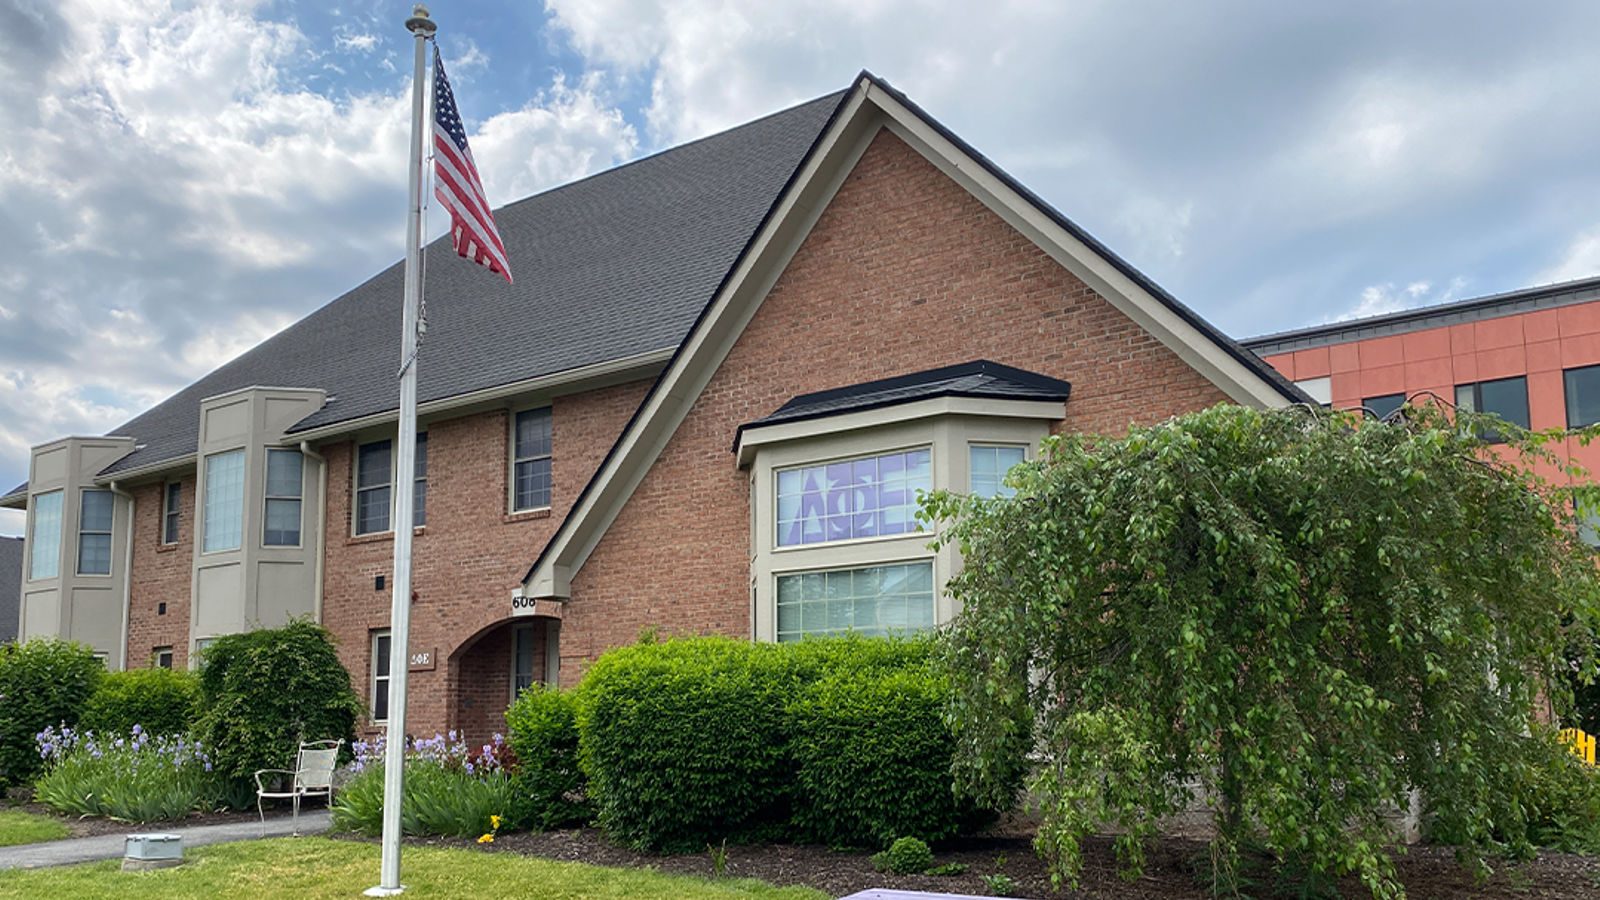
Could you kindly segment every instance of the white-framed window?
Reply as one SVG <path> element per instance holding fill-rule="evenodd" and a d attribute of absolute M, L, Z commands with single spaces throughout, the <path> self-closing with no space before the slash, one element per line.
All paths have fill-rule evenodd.
<path fill-rule="evenodd" d="M 935 623 L 935 603 L 932 559 L 896 564 L 776 575 L 777 617 L 777 641 L 794 641 L 808 635 L 826 635 L 851 631 L 870 636 L 931 628 Z"/>
<path fill-rule="evenodd" d="M 154 648 L 152 655 L 153 663 L 155 667 L 167 669 L 172 669 L 174 664 L 174 655 L 172 646 Z"/>
<path fill-rule="evenodd" d="M 60 546 L 62 534 L 62 514 L 63 492 L 59 490 L 34 495 L 28 543 L 29 549 L 29 572 L 31 580 L 54 578 L 59 574 Z"/>
<path fill-rule="evenodd" d="M 932 452 L 925 447 L 778 470 L 776 474 L 777 545 L 785 547 L 900 535 L 918 530 L 915 518 L 918 492 L 932 489 Z"/>
<path fill-rule="evenodd" d="M 393 440 L 385 439 L 360 445 L 357 454 L 355 511 L 355 535 L 382 533 L 391 529 L 393 472 Z M 426 506 L 427 433 L 418 433 L 414 460 L 413 489 L 413 526 L 425 525 Z"/>
<path fill-rule="evenodd" d="M 1009 470 L 1025 460 L 1026 450 L 1023 446 L 1005 445 L 971 444 L 969 448 L 969 493 L 984 497 L 1011 497 L 1016 491 L 1004 484 L 1004 477 Z"/>
<path fill-rule="evenodd" d="M 80 510 L 78 540 L 77 575 L 109 575 L 111 571 L 111 552 L 114 511 L 114 496 L 109 490 L 83 490 L 80 496 Z"/>
<path fill-rule="evenodd" d="M 170 482 L 165 485 L 163 496 L 162 528 L 161 543 L 169 545 L 177 543 L 179 538 L 180 511 L 181 507 L 182 487 L 180 482 Z"/>
<path fill-rule="evenodd" d="M 299 450 L 267 449 L 266 476 L 262 541 L 264 546 L 299 546 L 301 542 L 303 479 L 303 456 Z"/>
<path fill-rule="evenodd" d="M 389 629 L 373 630 L 371 639 L 372 654 L 369 667 L 371 674 L 369 695 L 371 715 L 371 720 L 375 723 L 387 721 L 389 705 L 389 691 L 391 664 L 391 638 Z"/>
<path fill-rule="evenodd" d="M 193 669 L 197 669 L 205 665 L 205 654 L 208 648 L 216 642 L 217 638 L 213 636 L 197 638 L 194 642 L 194 652 L 190 655 L 189 666 Z"/>
<path fill-rule="evenodd" d="M 514 418 L 512 463 L 513 485 L 512 511 L 520 511 L 550 507 L 552 483 L 552 415 L 549 407 L 520 411 Z"/>
<path fill-rule="evenodd" d="M 245 468 L 245 454 L 243 448 L 212 455 L 205 458 L 205 492 L 202 552 L 212 552 L 238 550 L 242 546 Z"/>
<path fill-rule="evenodd" d="M 512 701 L 523 691 L 533 686 L 537 681 L 535 669 L 537 630 L 533 623 L 523 623 L 513 627 L 511 689 Z"/>

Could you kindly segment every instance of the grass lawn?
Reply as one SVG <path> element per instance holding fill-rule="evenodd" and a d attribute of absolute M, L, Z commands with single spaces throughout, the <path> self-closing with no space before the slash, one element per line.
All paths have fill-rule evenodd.
<path fill-rule="evenodd" d="M 122 874 L 119 860 L 50 869 L 0 872 L 0 897 L 55 898 L 114 897 L 165 898 L 209 898 L 222 896 L 321 898 L 355 898 L 378 881 L 380 851 L 376 845 L 319 838 L 284 838 L 204 847 L 186 851 L 186 863 L 172 869 Z M 750 880 L 711 881 L 663 874 L 650 870 L 605 868 L 522 857 L 511 854 L 407 846 L 402 855 L 404 898 L 450 897 L 455 898 L 537 897 L 552 900 L 606 900 L 612 898 L 681 898 L 685 900 L 732 900 L 749 897 L 764 900 L 824 900 L 825 894 L 803 887 L 780 888 Z"/>
<path fill-rule="evenodd" d="M 66 838 L 70 835 L 65 825 L 54 819 L 18 810 L 0 810 L 0 847 L 34 843 Z"/>

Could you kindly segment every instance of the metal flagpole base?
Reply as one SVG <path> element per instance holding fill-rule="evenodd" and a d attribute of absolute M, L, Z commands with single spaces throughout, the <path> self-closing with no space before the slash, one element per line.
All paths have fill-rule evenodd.
<path fill-rule="evenodd" d="M 365 896 L 376 897 L 386 897 L 396 895 L 403 893 L 406 889 L 404 885 L 392 888 L 387 888 L 380 885 L 366 889 L 363 893 Z"/>

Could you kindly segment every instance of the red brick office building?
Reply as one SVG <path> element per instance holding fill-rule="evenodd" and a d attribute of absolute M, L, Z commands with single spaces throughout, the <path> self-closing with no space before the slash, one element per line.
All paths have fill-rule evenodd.
<path fill-rule="evenodd" d="M 0 500 L 29 510 L 30 552 L 22 579 L 22 635 L 65 634 L 96 646 L 111 666 L 184 665 L 214 636 L 309 615 L 329 626 L 379 728 L 383 717 L 394 490 L 412 490 L 417 503 L 410 715 L 415 730 L 493 731 L 515 690 L 535 682 L 571 684 L 605 648 L 632 641 L 642 627 L 783 641 L 811 633 L 929 627 L 956 614 L 940 588 L 959 562 L 950 549 L 934 553 L 911 517 L 917 489 L 998 490 L 1000 474 L 1057 430 L 1114 431 L 1225 401 L 1272 407 L 1306 399 L 1289 381 L 1213 328 L 879 80 L 864 74 L 849 89 L 507 206 L 496 213 L 518 281 L 511 287 L 434 248 L 427 289 L 429 331 L 421 356 L 419 466 L 402 478 L 392 471 L 400 266 L 380 274 L 104 438 L 66 438 L 35 448 L 29 482 Z"/>
<path fill-rule="evenodd" d="M 1365 406 L 1381 417 L 1405 402 L 1423 402 L 1432 395 L 1454 404 L 1495 413 L 1517 424 L 1537 430 L 1587 426 L 1600 421 L 1600 278 L 1591 278 L 1247 339 L 1241 342 L 1319 401 L 1343 409 Z M 1569 440 L 1564 452 L 1591 472 L 1600 472 L 1600 445 L 1581 446 L 1577 440 Z"/>

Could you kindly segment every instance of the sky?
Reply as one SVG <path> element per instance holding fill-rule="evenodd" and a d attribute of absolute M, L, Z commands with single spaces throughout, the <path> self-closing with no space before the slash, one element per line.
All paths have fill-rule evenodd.
<path fill-rule="evenodd" d="M 1600 4 L 1585 2 L 1187 2 L 1183 0 L 820 0 L 804 3 L 697 0 L 549 0 L 538 2 L 437 2 L 439 43 L 491 202 L 496 206 L 847 86 L 869 68 L 1224 331 L 1240 337 L 1600 274 L 1600 53 Z M 260 0 L 0 0 L 11 43 L 0 68 L 0 491 L 25 480 L 30 446 L 70 434 L 103 434 L 402 257 L 410 70 L 409 2 Z M 0 533 L 20 534 L 21 513 L 0 510 Z"/>

